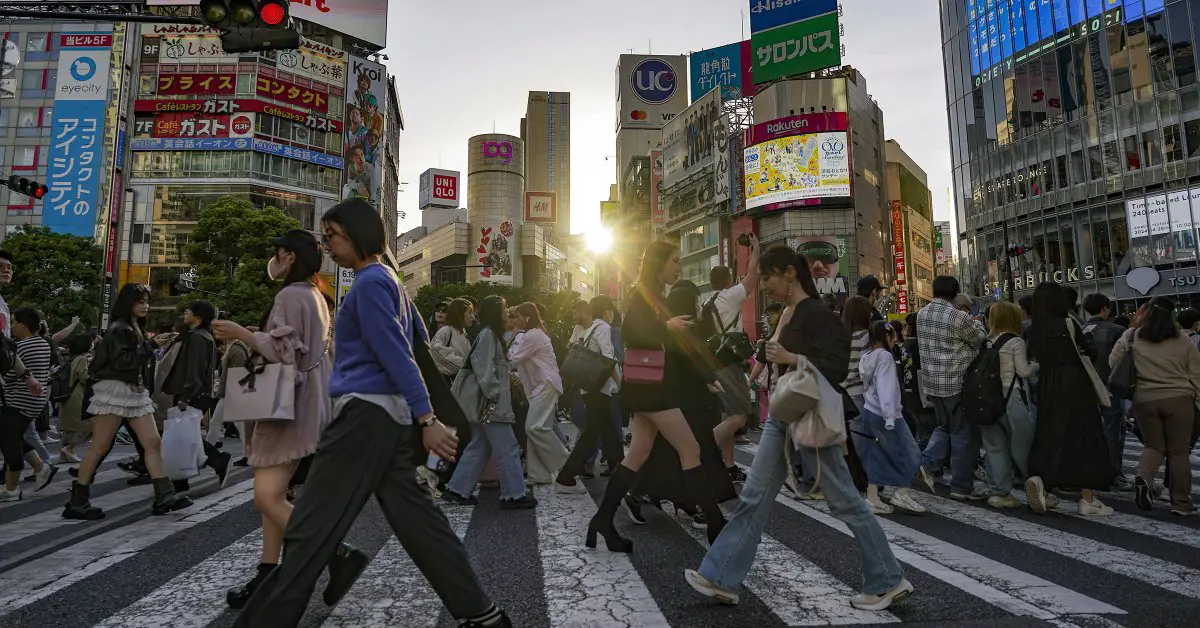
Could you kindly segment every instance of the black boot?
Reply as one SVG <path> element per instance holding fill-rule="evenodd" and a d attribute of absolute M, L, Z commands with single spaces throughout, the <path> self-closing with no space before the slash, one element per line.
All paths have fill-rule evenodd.
<path fill-rule="evenodd" d="M 62 517 L 67 519 L 96 520 L 104 518 L 105 514 L 101 509 L 90 504 L 90 485 L 83 485 L 75 481 L 72 485 L 69 501 L 66 505 Z"/>
<path fill-rule="evenodd" d="M 329 581 L 323 593 L 323 601 L 329 606 L 333 606 L 348 592 L 370 561 L 370 557 L 363 552 L 343 542 L 339 546 L 327 564 L 329 572 Z"/>
<path fill-rule="evenodd" d="M 590 522 L 585 541 L 586 547 L 593 548 L 597 546 L 596 535 L 599 534 L 604 537 L 606 545 L 609 551 L 622 553 L 632 553 L 633 545 L 631 541 L 620 536 L 613 523 L 613 518 L 617 509 L 636 478 L 636 472 L 621 464 L 610 478 L 599 509 Z"/>
<path fill-rule="evenodd" d="M 227 604 L 232 608 L 240 610 L 244 607 L 257 589 L 276 565 L 271 563 L 259 563 L 255 576 L 246 584 L 240 587 L 233 588 L 227 591 Z"/>
<path fill-rule="evenodd" d="M 512 628 L 513 624 L 506 614 L 493 604 L 489 610 L 479 616 L 463 620 L 460 624 L 460 628 Z"/>
<path fill-rule="evenodd" d="M 176 495 L 185 495 L 190 489 L 190 482 L 186 479 L 181 480 L 172 480 L 172 486 Z"/>
<path fill-rule="evenodd" d="M 702 466 L 698 466 L 683 472 L 683 477 L 687 491 L 691 496 L 692 500 L 700 509 L 706 518 L 708 539 L 711 546 L 716 540 L 725 524 L 724 516 L 711 492 Z"/>
<path fill-rule="evenodd" d="M 155 496 L 152 508 L 152 515 L 161 515 L 192 506 L 192 501 L 185 496 L 176 494 L 171 480 L 167 478 L 156 478 L 152 480 Z"/>
<path fill-rule="evenodd" d="M 207 457 L 205 464 L 214 470 L 218 478 L 218 489 L 225 488 L 228 476 L 228 471 L 231 464 L 232 455 L 222 451 L 215 446 L 203 440 L 204 451 Z"/>

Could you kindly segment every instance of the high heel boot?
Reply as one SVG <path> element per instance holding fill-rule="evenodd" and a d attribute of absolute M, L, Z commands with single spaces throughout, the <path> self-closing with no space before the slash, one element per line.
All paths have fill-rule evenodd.
<path fill-rule="evenodd" d="M 596 534 L 604 537 L 606 545 L 609 551 L 621 553 L 631 553 L 633 549 L 633 542 L 620 536 L 613 523 L 614 515 L 626 493 L 633 484 L 637 473 L 621 464 L 609 480 L 608 484 L 598 511 L 591 520 L 588 529 L 585 543 L 588 548 L 597 548 Z"/>
<path fill-rule="evenodd" d="M 707 533 L 710 546 L 715 542 L 725 524 L 725 519 L 708 485 L 708 481 L 702 466 L 698 466 L 683 472 L 683 479 L 693 501 L 703 513 L 707 522 Z"/>

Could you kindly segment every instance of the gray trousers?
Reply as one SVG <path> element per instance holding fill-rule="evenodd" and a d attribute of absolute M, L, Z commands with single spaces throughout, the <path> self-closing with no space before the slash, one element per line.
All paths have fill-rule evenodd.
<path fill-rule="evenodd" d="M 450 612 L 458 620 L 486 613 L 492 604 L 475 575 L 463 545 L 440 510 L 417 484 L 410 443 L 413 427 L 399 425 L 379 405 L 352 399 L 324 432 L 312 462 L 310 474 L 285 530 L 282 562 L 259 587 L 233 626 L 248 628 L 295 627 L 302 618 L 318 578 L 370 496 L 374 494 L 395 535 Z"/>

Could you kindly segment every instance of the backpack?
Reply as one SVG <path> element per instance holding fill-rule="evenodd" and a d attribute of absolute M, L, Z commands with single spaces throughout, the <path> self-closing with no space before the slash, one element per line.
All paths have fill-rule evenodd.
<path fill-rule="evenodd" d="M 1000 378 L 1000 350 L 1010 340 L 1017 337 L 1013 334 L 1003 334 L 993 344 L 986 339 L 982 343 L 978 353 L 964 372 L 961 399 L 964 419 L 976 425 L 994 425 L 1006 412 L 1007 403 L 1016 383 L 1016 377 L 1006 385 Z"/>

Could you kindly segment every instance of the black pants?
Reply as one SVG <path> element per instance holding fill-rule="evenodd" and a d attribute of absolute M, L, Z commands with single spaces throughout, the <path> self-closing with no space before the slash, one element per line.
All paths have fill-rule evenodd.
<path fill-rule="evenodd" d="M 382 408 L 366 401 L 352 400 L 323 433 L 303 492 L 299 495 L 284 535 L 283 561 L 263 582 L 233 625 L 245 628 L 294 627 L 300 622 L 319 576 L 369 498 L 374 494 L 396 537 L 454 617 L 462 619 L 485 613 L 493 605 L 474 574 L 464 547 L 444 515 L 417 484 L 410 443 L 412 427 L 398 425 Z"/>
<path fill-rule="evenodd" d="M 610 469 L 616 469 L 623 459 L 624 453 L 621 437 L 614 424 L 612 411 L 613 397 L 597 393 L 584 393 L 583 398 L 586 409 L 586 417 L 584 425 L 570 454 L 559 473 L 560 477 L 572 479 L 582 471 L 583 466 L 594 451 L 598 440 L 602 443 L 605 458 Z"/>
<path fill-rule="evenodd" d="M 14 408 L 2 408 L 0 412 L 0 452 L 3 456 L 5 461 L 5 469 L 10 472 L 19 472 L 24 468 L 23 459 L 25 453 L 34 450 L 25 440 L 24 434 L 32 420 Z"/>

